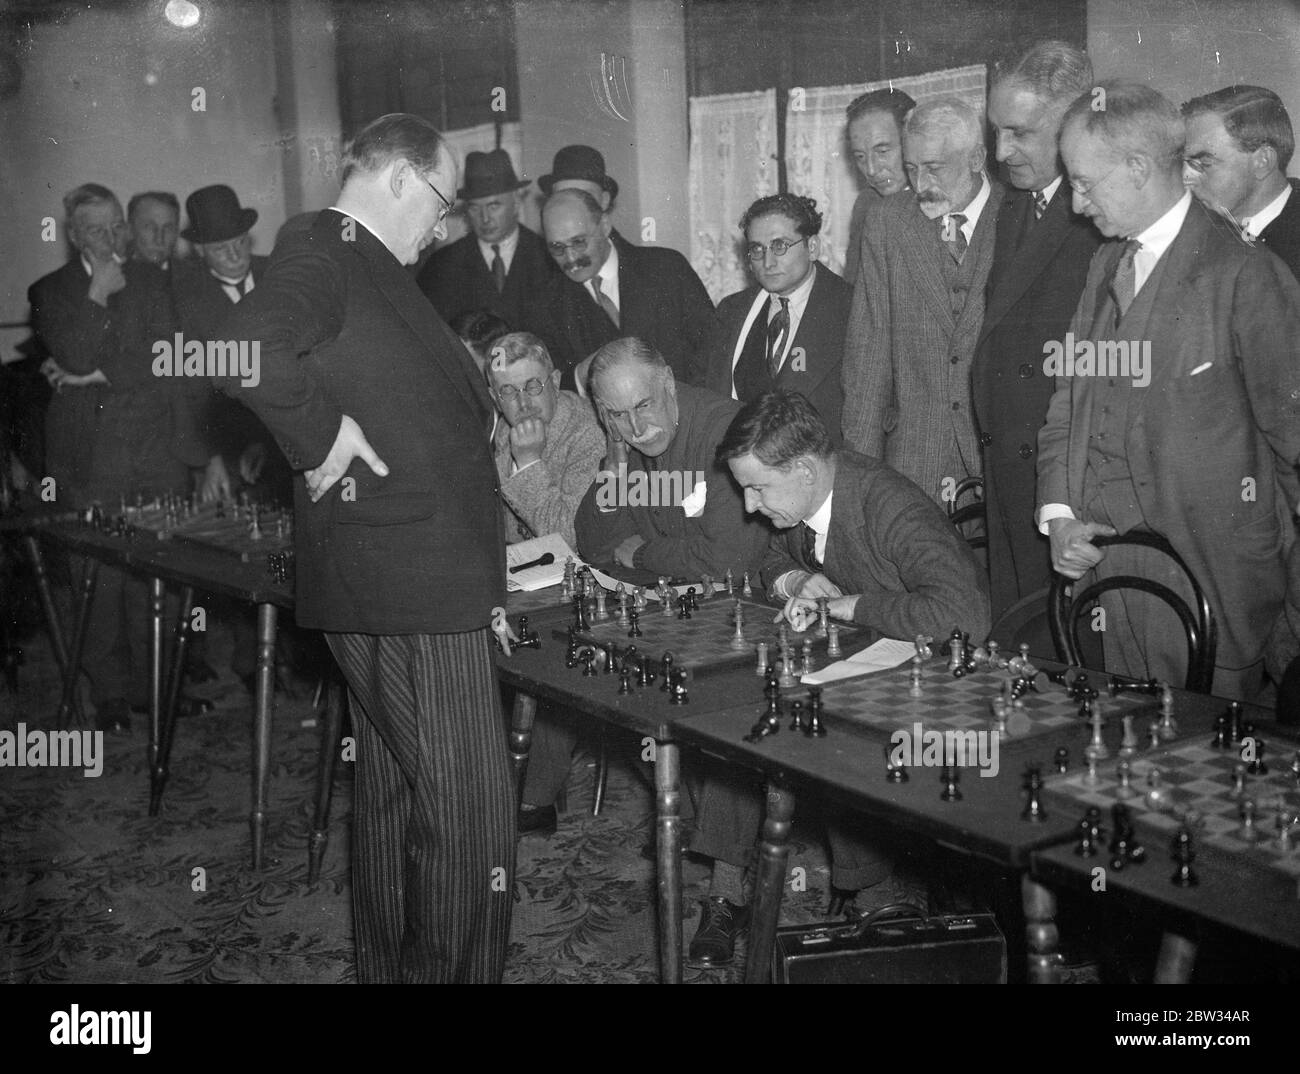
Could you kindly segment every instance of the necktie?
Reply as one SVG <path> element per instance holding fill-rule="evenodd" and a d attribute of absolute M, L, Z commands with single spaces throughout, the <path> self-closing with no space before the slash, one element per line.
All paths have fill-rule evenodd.
<path fill-rule="evenodd" d="M 591 281 L 593 292 L 598 303 L 616 327 L 621 328 L 618 308 L 609 296 L 602 291 L 600 278 L 598 274 Z"/>
<path fill-rule="evenodd" d="M 247 275 L 236 282 L 222 277 L 216 277 L 221 285 L 224 291 L 232 302 L 237 304 L 246 293 L 249 276 Z"/>
<path fill-rule="evenodd" d="M 772 318 L 768 326 L 768 363 L 770 374 L 774 379 L 780 370 L 785 342 L 789 332 L 790 323 L 789 310 L 789 299 L 782 297 L 780 301 L 780 309 Z"/>
<path fill-rule="evenodd" d="M 801 521 L 804 561 L 816 571 L 820 571 L 823 566 L 816 555 L 816 532 L 805 522 Z"/>
<path fill-rule="evenodd" d="M 1046 211 L 1048 206 L 1048 200 L 1043 191 L 1039 190 L 1034 192 L 1034 205 L 1035 219 L 1040 220 Z"/>
<path fill-rule="evenodd" d="M 955 262 L 961 263 L 967 248 L 967 242 L 964 232 L 960 229 L 967 219 L 963 213 L 952 213 L 946 218 L 940 218 L 941 236 Z"/>
<path fill-rule="evenodd" d="M 503 293 L 506 282 L 506 268 L 500 253 L 500 246 L 494 243 L 491 248 L 493 253 L 493 257 L 491 268 L 496 287 L 499 293 Z"/>
<path fill-rule="evenodd" d="M 1137 240 L 1129 240 L 1126 244 L 1113 274 L 1109 291 L 1118 311 L 1116 322 L 1126 314 L 1136 295 L 1136 279 L 1134 259 L 1141 245 Z"/>

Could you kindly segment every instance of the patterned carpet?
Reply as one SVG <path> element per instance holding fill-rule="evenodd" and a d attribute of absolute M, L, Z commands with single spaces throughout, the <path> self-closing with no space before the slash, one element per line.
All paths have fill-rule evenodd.
<path fill-rule="evenodd" d="M 86 779 L 80 769 L 6 768 L 0 775 L 0 980 L 8 982 L 348 982 L 354 980 L 348 860 L 352 766 L 340 764 L 321 881 L 308 885 L 306 854 L 318 736 L 307 683 L 298 683 L 299 697 L 278 696 L 272 746 L 266 867 L 259 875 L 251 872 L 248 818 L 251 784 L 250 701 L 229 669 L 229 637 L 217 628 L 209 641 L 209 660 L 223 675 L 195 692 L 216 702 L 213 714 L 179 722 L 170 779 L 159 817 L 147 817 L 146 718 L 137 717 L 130 736 L 106 736 L 103 775 Z M 586 744 L 575 757 L 559 832 L 549 839 L 530 837 L 521 840 L 512 937 L 505 977 L 508 982 L 650 982 L 657 979 L 653 864 L 641 852 L 653 837 L 651 769 L 639 760 L 636 741 L 610 738 L 611 768 L 605 807 L 597 819 L 590 815 L 595 760 Z M 29 638 L 17 696 L 0 689 L 0 727 L 50 728 L 57 703 L 58 680 L 44 638 Z M 815 922 L 825 904 L 828 874 L 820 827 L 795 828 L 790 865 L 806 869 L 807 891 L 787 893 L 783 923 Z M 685 858 L 686 941 L 692 936 L 709 875 L 702 862 Z M 743 961 L 732 967 L 686 971 L 687 981 L 717 983 L 738 979 Z M 921 894 L 918 884 L 895 880 L 876 893 L 884 902 Z"/>

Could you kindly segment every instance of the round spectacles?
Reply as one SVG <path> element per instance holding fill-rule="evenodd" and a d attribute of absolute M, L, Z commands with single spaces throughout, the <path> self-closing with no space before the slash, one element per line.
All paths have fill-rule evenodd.
<path fill-rule="evenodd" d="M 504 385 L 495 389 L 496 394 L 502 401 L 511 400 L 522 392 L 534 397 L 539 396 L 545 390 L 546 382 L 532 377 L 520 390 L 513 385 Z"/>
<path fill-rule="evenodd" d="M 792 241 L 780 238 L 773 240 L 768 246 L 758 243 L 751 243 L 746 246 L 745 251 L 747 258 L 752 261 L 763 261 L 769 248 L 776 258 L 782 258 L 791 248 L 807 241 L 807 236 L 800 239 Z"/>

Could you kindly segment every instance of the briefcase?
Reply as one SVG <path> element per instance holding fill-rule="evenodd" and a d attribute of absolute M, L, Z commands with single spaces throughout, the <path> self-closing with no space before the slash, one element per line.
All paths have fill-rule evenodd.
<path fill-rule="evenodd" d="M 880 908 L 859 921 L 812 926 L 785 927 L 778 929 L 773 952 L 773 979 L 775 983 L 857 983 L 896 984 L 919 983 L 1005 983 L 1007 971 L 1006 942 L 991 913 L 928 915 L 918 907 L 899 903 Z"/>

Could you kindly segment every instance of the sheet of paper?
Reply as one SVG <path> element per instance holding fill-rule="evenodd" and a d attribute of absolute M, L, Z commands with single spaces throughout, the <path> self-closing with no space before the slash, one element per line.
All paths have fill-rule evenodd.
<path fill-rule="evenodd" d="M 558 585 L 563 581 L 566 559 L 572 557 L 576 565 L 581 565 L 582 561 L 559 533 L 548 535 L 506 546 L 508 591 L 523 591 L 530 592 Z M 552 563 L 526 568 L 515 573 L 512 569 L 522 564 L 533 562 L 549 553 L 553 558 Z"/>
<path fill-rule="evenodd" d="M 856 654 L 802 677 L 801 684 L 821 685 L 874 672 L 891 669 L 907 662 L 916 654 L 915 643 L 889 639 L 881 639 Z"/>

